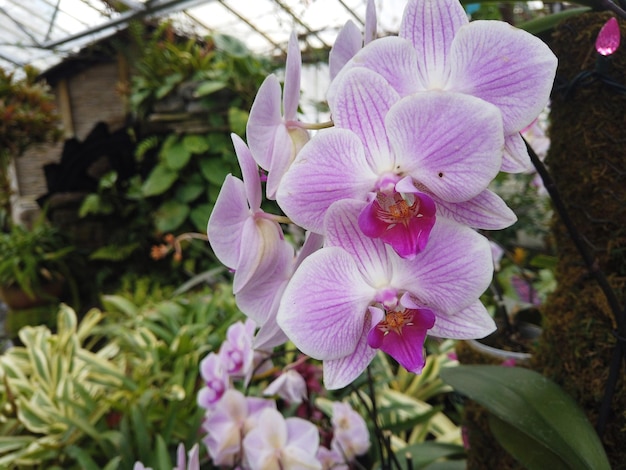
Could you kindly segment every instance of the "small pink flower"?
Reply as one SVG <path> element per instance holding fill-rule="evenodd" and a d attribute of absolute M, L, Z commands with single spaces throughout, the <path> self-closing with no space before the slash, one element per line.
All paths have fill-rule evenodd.
<path fill-rule="evenodd" d="M 177 463 L 173 470 L 200 470 L 199 457 L 199 445 L 196 443 L 189 451 L 187 455 L 184 444 L 180 443 L 177 449 Z"/>
<path fill-rule="evenodd" d="M 219 355 L 226 371 L 231 377 L 244 378 L 251 374 L 254 360 L 253 339 L 256 326 L 253 320 L 247 319 L 245 323 L 240 321 L 235 323 L 228 328 L 225 340 L 220 347 Z"/>
<path fill-rule="evenodd" d="M 620 30 L 618 22 L 616 18 L 612 17 L 604 24 L 599 33 L 596 40 L 595 46 L 598 53 L 604 56 L 609 56 L 616 52 L 619 47 L 621 38 Z"/>
<path fill-rule="evenodd" d="M 321 470 L 321 465 L 316 456 L 319 445 L 319 434 L 315 425 L 301 418 L 293 417 L 285 419 L 280 412 L 274 409 L 264 409 L 260 414 L 254 428 L 249 431 L 243 440 L 243 445 L 246 467 L 251 470 L 282 469 Z"/>
<path fill-rule="evenodd" d="M 219 355 L 211 351 L 200 363 L 200 374 L 205 384 L 205 386 L 198 391 L 197 402 L 199 406 L 205 409 L 210 409 L 219 401 L 226 390 L 230 388 L 230 380 Z"/>
<path fill-rule="evenodd" d="M 370 436 L 365 422 L 361 415 L 352 409 L 348 403 L 340 402 L 335 402 L 332 406 L 333 415 L 331 421 L 333 427 L 334 435 L 331 444 L 331 448 L 350 461 L 361 455 L 365 454 L 370 446 Z"/>
<path fill-rule="evenodd" d="M 264 409 L 275 407 L 275 402 L 254 397 L 246 397 L 239 391 L 232 389 L 226 391 L 222 398 L 212 411 L 209 411 L 203 424 L 203 429 L 207 432 L 207 436 L 203 439 L 214 465 L 233 467 L 242 458 L 242 441 L 247 432 L 256 426 L 259 413 Z"/>
<path fill-rule="evenodd" d="M 263 391 L 263 394 L 267 396 L 272 395 L 278 395 L 289 403 L 298 404 L 307 399 L 307 388 L 305 380 L 296 370 L 291 369 L 284 372 Z"/>

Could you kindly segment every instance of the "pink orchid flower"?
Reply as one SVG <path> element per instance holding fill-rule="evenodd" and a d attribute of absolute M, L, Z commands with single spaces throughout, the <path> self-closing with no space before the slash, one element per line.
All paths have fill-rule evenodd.
<path fill-rule="evenodd" d="M 269 408 L 263 410 L 260 414 L 255 427 L 248 432 L 243 441 L 243 445 L 246 467 L 252 470 L 279 469 L 321 470 L 321 464 L 316 457 L 319 445 L 319 433 L 317 427 L 312 423 L 301 418 L 293 417 L 285 419 L 279 411 Z"/>
<path fill-rule="evenodd" d="M 388 243 L 403 257 L 411 258 L 423 249 L 434 221 L 435 212 L 476 228 L 492 229 L 507 227 L 516 220 L 515 216 L 500 198 L 486 188 L 500 169 L 503 144 L 501 115 L 496 107 L 478 98 L 456 93 L 426 92 L 402 98 L 380 75 L 364 68 L 355 68 L 341 74 L 335 89 L 336 93 L 330 103 L 336 128 L 321 131 L 303 148 L 284 177 L 276 198 L 285 213 L 296 223 L 317 233 L 323 233 L 324 214 L 334 202 L 345 199 L 361 201 L 360 227 L 368 236 L 377 237 Z"/>
<path fill-rule="evenodd" d="M 205 385 L 198 391 L 197 400 L 199 406 L 205 409 L 210 409 L 214 407 L 231 385 L 229 376 L 225 368 L 221 357 L 212 351 L 201 360 L 199 370 Z"/>
<path fill-rule="evenodd" d="M 500 21 L 469 21 L 463 7 L 458 0 L 409 0 L 405 9 L 398 36 L 377 39 L 357 53 L 341 72 L 356 67 L 364 67 L 381 74 L 401 96 L 428 90 L 443 90 L 473 95 L 497 106 L 502 113 L 505 148 L 502 170 L 510 172 L 527 171 L 531 165 L 524 143 L 519 133 L 535 119 L 547 104 L 555 75 L 557 60 L 546 44 L 536 37 Z"/>
<path fill-rule="evenodd" d="M 411 331 L 412 318 L 398 317 L 402 310 L 429 310 L 436 318 L 428 333 L 438 337 L 464 339 L 484 337 L 495 329 L 494 321 L 478 299 L 490 283 L 493 271 L 489 242 L 472 229 L 441 218 L 433 228 L 428 245 L 414 260 L 401 259 L 390 247 L 379 240 L 364 236 L 358 225 L 358 202 L 346 200 L 334 204 L 329 210 L 326 221 L 326 246 L 305 259 L 286 288 L 277 315 L 278 324 L 297 347 L 305 354 L 323 361 L 325 386 L 331 390 L 346 386 L 365 370 L 378 350 L 371 345 L 370 331 L 385 324 L 397 330 L 389 339 L 399 345 L 388 349 L 409 371 L 420 372 L 423 366 L 422 344 Z M 421 326 L 426 325 L 424 319 L 418 319 Z"/>
<path fill-rule="evenodd" d="M 332 416 L 331 423 L 333 427 L 333 437 L 331 443 L 331 448 L 337 451 L 348 461 L 352 461 L 358 456 L 365 454 L 368 450 L 370 446 L 370 435 L 366 424 L 362 416 L 353 409 L 348 403 L 342 402 L 334 402 L 332 405 Z"/>
<path fill-rule="evenodd" d="M 262 192 L 259 172 L 248 148 L 240 137 L 232 133 L 232 139 L 242 172 L 243 181 L 228 174 L 221 189 L 208 222 L 208 239 L 218 259 L 226 266 L 235 271 L 233 290 L 236 294 L 255 278 L 264 277 L 290 262 L 293 257 L 293 249 L 289 243 L 284 240 L 282 230 L 275 216 L 265 213 L 261 208 Z"/>
<path fill-rule="evenodd" d="M 207 414 L 206 418 L 202 425 L 207 434 L 203 441 L 213 462 L 217 466 L 227 466 L 231 468 L 243 458 L 242 447 L 244 436 L 257 425 L 257 421 L 262 410 L 275 408 L 275 401 L 253 397 L 247 397 L 235 389 L 230 389 L 224 395 L 217 406 Z"/>

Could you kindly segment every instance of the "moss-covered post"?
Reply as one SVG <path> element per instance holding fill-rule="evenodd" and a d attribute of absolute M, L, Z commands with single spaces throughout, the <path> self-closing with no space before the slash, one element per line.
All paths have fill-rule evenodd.
<path fill-rule="evenodd" d="M 593 268 L 603 273 L 623 310 L 626 300 L 626 94 L 592 77 L 576 81 L 582 72 L 595 70 L 598 57 L 594 44 L 599 31 L 610 17 L 609 13 L 588 13 L 567 19 L 555 31 L 551 45 L 559 60 L 555 90 L 552 99 L 550 118 L 551 147 L 546 162 L 567 211 L 593 261 Z M 542 309 L 544 318 L 543 333 L 532 361 L 532 367 L 561 385 L 584 409 L 592 424 L 596 425 L 603 400 L 616 340 L 616 322 L 605 294 L 588 268 L 559 217 L 554 215 L 552 234 L 558 257 L 556 276 L 559 286 Z M 622 363 L 602 439 L 614 469 L 626 461 L 626 382 Z M 614 82 L 626 87 L 626 43 L 608 60 L 607 73 Z M 620 20 L 622 43 L 626 42 L 626 21 Z"/>

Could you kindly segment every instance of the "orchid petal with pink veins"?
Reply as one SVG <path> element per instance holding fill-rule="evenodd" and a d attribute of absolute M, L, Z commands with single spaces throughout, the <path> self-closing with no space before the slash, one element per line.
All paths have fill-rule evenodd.
<path fill-rule="evenodd" d="M 496 325 L 493 319 L 480 301 L 477 301 L 453 315 L 446 316 L 442 315 L 438 317 L 436 323 L 429 332 L 430 335 L 441 338 L 462 339 L 477 339 L 482 338 L 492 333 L 496 329 Z"/>
<path fill-rule="evenodd" d="M 449 76 L 452 60 L 449 56 L 449 52 L 456 33 L 462 26 L 468 23 L 467 15 L 458 0 L 410 0 L 405 9 L 400 27 L 399 36 L 410 40 L 417 52 L 419 75 L 423 84 L 430 89 L 444 89 Z"/>
<path fill-rule="evenodd" d="M 327 388 L 340 388 L 355 379 L 373 358 L 375 351 L 368 342 L 369 330 L 383 322 L 399 331 L 397 335 L 388 336 L 388 341 L 403 343 L 384 346 L 414 370 L 419 370 L 422 343 L 414 344 L 412 340 L 422 339 L 422 330 L 427 329 L 430 322 L 428 314 L 415 323 L 410 319 L 396 316 L 408 309 L 429 310 L 438 318 L 456 314 L 473 304 L 488 286 L 493 272 L 490 247 L 486 239 L 471 229 L 443 219 L 436 223 L 431 234 L 432 238 L 424 250 L 412 261 L 400 258 L 380 240 L 367 238 L 361 231 L 358 222 L 358 208 L 363 206 L 357 201 L 345 200 L 334 203 L 330 208 L 326 217 L 326 246 L 306 259 L 297 271 L 285 290 L 277 318 L 279 324 L 296 346 L 309 355 L 324 361 L 324 380 Z M 412 328 L 416 323 L 419 328 L 408 330 L 406 338 L 401 335 L 405 327 Z"/>
<path fill-rule="evenodd" d="M 367 163 L 362 142 L 355 134 L 348 130 L 333 128 L 321 132 L 305 145 L 283 178 L 277 193 L 277 201 L 284 212 L 292 221 L 306 229 L 318 233 L 323 233 L 323 222 L 325 213 L 333 202 L 343 199 L 356 199 L 365 202 L 378 177 Z"/>
<path fill-rule="evenodd" d="M 409 174 L 430 193 L 445 201 L 452 202 L 466 201 L 483 191 L 497 174 L 500 168 L 504 142 L 500 114 L 497 108 L 477 98 L 455 93 L 425 92 L 404 98 L 392 107 L 386 117 L 387 134 L 394 148 L 397 170 Z"/>
<path fill-rule="evenodd" d="M 352 57 L 354 57 L 363 46 L 373 41 L 376 37 L 377 21 L 375 4 L 373 0 L 368 0 L 366 8 L 366 16 L 363 34 L 353 21 L 349 20 L 340 31 L 329 53 L 329 67 L 331 80 L 334 80 L 340 71 Z"/>
<path fill-rule="evenodd" d="M 329 53 L 329 68 L 331 80 L 333 80 L 345 65 L 362 47 L 362 37 L 361 32 L 358 27 L 353 21 L 349 20 L 340 31 Z"/>
<path fill-rule="evenodd" d="M 240 258 L 237 265 L 233 283 L 233 292 L 237 294 L 256 276 L 262 277 L 276 271 L 278 263 L 284 263 L 286 258 L 293 255 L 293 248 L 283 237 L 282 230 L 277 222 L 262 218 L 252 217 L 248 218 L 244 224 L 241 234 L 241 241 Z"/>
<path fill-rule="evenodd" d="M 301 64 L 302 62 L 300 49 L 295 31 L 292 31 L 289 39 L 287 56 L 286 61 L 285 77 L 283 95 L 283 114 L 286 121 L 295 120 L 300 96 L 301 72 Z"/>
<path fill-rule="evenodd" d="M 354 236 L 362 231 L 357 219 L 353 217 L 343 217 L 329 216 L 333 213 L 329 210 L 329 215 L 326 220 L 326 230 L 327 234 L 326 245 L 339 247 L 346 251 L 356 260 L 361 274 L 368 283 L 373 286 L 384 284 L 391 276 L 389 256 L 386 246 L 375 239 L 368 236 Z M 358 213 L 359 204 L 353 202 L 343 201 L 336 204 L 341 205 L 341 210 L 354 210 Z"/>
<path fill-rule="evenodd" d="M 296 117 L 301 85 L 301 55 L 296 34 L 292 33 L 289 40 L 284 87 L 282 93 L 282 100 L 280 85 L 277 78 L 273 75 L 268 76 L 259 89 L 251 109 L 246 131 L 251 152 L 260 167 L 268 171 L 268 179 L 266 189 L 268 199 L 274 199 L 282 177 L 300 149 L 309 138 L 309 133 L 296 122 Z"/>
<path fill-rule="evenodd" d="M 366 45 L 375 39 L 377 35 L 377 17 L 375 4 L 374 0 L 368 0 L 366 7 L 366 13 L 363 40 L 364 45 Z"/>
<path fill-rule="evenodd" d="M 432 309 L 438 315 L 452 315 L 473 303 L 489 286 L 493 272 L 493 266 L 490 247 L 487 239 L 470 228 L 439 217 L 431 233 L 429 242 L 425 250 L 419 254 L 419 258 L 413 261 L 396 258 L 394 265 L 394 285 L 398 288 L 410 292 L 419 302 L 420 307 Z"/>
<path fill-rule="evenodd" d="M 361 140 L 365 148 L 366 156 L 368 162 L 372 168 L 383 168 L 387 171 L 393 170 L 393 161 L 390 157 L 391 153 L 390 144 L 385 131 L 385 117 L 392 105 L 399 100 L 399 96 L 381 76 L 367 69 L 357 68 L 349 71 L 340 78 L 337 87 L 337 93 L 329 102 L 335 126 L 353 131 Z"/>
<path fill-rule="evenodd" d="M 342 388 L 348 385 L 361 375 L 376 355 L 377 350 L 372 348 L 368 345 L 367 338 L 368 333 L 377 323 L 383 319 L 382 313 L 372 312 L 368 312 L 364 315 L 360 337 L 353 352 L 341 358 L 333 360 L 325 360 L 323 363 L 323 379 L 325 388 L 329 390 L 333 390 Z"/>
<path fill-rule="evenodd" d="M 227 267 L 231 269 L 236 269 L 240 258 L 241 234 L 244 226 L 250 214 L 249 208 L 246 196 L 246 190 L 244 182 L 228 174 L 218 195 L 214 208 L 209 218 L 207 230 L 208 239 L 217 258 Z"/>
<path fill-rule="evenodd" d="M 534 120 L 544 108 L 549 99 L 558 60 L 545 43 L 535 36 L 500 21 L 475 21 L 459 29 L 454 39 L 450 53 L 451 74 L 448 89 L 474 95 L 497 106 L 502 114 L 505 134 L 509 135 L 520 131 Z"/>
<path fill-rule="evenodd" d="M 505 136 L 505 145 L 501 171 L 512 173 L 519 173 L 529 171 L 532 167 L 532 165 L 525 142 L 520 133 L 515 133 Z"/>
<path fill-rule="evenodd" d="M 443 201 L 438 201 L 437 206 L 438 214 L 444 217 L 476 229 L 493 230 L 500 230 L 508 227 L 512 225 L 516 222 L 517 218 L 515 214 L 498 195 L 487 189 L 477 196 L 467 201 L 456 203 L 447 203 Z"/>
<path fill-rule="evenodd" d="M 233 133 L 231 137 L 242 173 L 242 177 L 246 192 L 246 196 L 250 209 L 255 210 L 260 209 L 262 197 L 262 191 L 259 170 L 255 161 L 249 149 L 241 138 L 237 135 Z"/>
<path fill-rule="evenodd" d="M 338 247 L 329 247 L 316 252 L 304 260 L 293 276 L 284 293 L 277 315 L 278 324 L 303 353 L 322 360 L 341 358 L 353 352 L 362 334 L 363 315 L 375 293 L 375 289 L 364 281 L 354 260 L 348 253 Z"/>
<path fill-rule="evenodd" d="M 384 37 L 371 42 L 368 46 L 358 52 L 344 67 L 337 80 L 351 69 L 358 68 L 370 69 L 380 75 L 402 96 L 426 89 L 425 85 L 419 80 L 419 73 L 417 65 L 417 54 L 411 43 L 404 38 L 394 37 Z M 332 82 L 328 94 L 328 98 L 331 102 L 333 97 L 337 95 L 336 82 Z"/>
<path fill-rule="evenodd" d="M 267 349 L 285 343 L 288 339 L 276 322 L 276 316 L 282 296 L 287 284 L 293 273 L 306 257 L 322 247 L 323 238 L 317 234 L 309 233 L 296 258 L 293 260 L 293 252 L 285 250 L 279 251 L 278 255 L 285 258 L 276 261 L 276 271 L 261 276 L 257 276 L 249 283 L 235 296 L 237 305 L 244 314 L 254 320 L 260 327 L 254 341 L 255 349 Z"/>
<path fill-rule="evenodd" d="M 269 170 L 274 149 L 274 142 L 276 130 L 283 122 L 281 111 L 281 87 L 278 79 L 273 73 L 266 78 L 258 89 L 257 94 L 250 110 L 246 131 L 247 141 L 255 160 L 262 169 Z"/>

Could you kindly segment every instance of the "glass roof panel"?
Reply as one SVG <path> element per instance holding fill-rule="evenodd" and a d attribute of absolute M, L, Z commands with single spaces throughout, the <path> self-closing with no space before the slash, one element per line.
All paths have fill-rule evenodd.
<path fill-rule="evenodd" d="M 360 24 L 364 21 L 366 0 L 0 0 L 0 67 L 12 69 L 29 64 L 45 70 L 81 48 L 124 27 L 129 19 L 149 17 L 170 17 L 187 32 L 203 35 L 214 32 L 230 34 L 243 41 L 253 51 L 264 54 L 283 54 L 290 34 L 295 29 L 303 48 L 326 48 L 331 46 L 339 30 L 348 19 Z M 376 0 L 381 31 L 396 31 L 405 0 Z M 117 10 L 110 6 L 117 5 Z"/>

